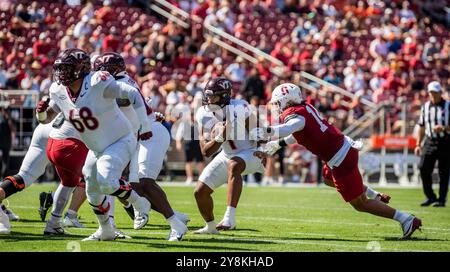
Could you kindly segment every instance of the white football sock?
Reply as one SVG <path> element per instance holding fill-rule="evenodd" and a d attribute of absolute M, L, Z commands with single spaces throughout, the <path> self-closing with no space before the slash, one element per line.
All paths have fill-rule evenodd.
<path fill-rule="evenodd" d="M 224 219 L 230 219 L 234 220 L 236 211 L 236 208 L 235 208 L 231 206 L 227 206 L 226 213 L 225 211 Z"/>
<path fill-rule="evenodd" d="M 379 194 L 380 193 L 367 186 L 366 192 L 365 193 L 367 197 L 367 198 L 371 199 L 375 199 Z"/>
<path fill-rule="evenodd" d="M 66 213 L 66 215 L 70 218 L 77 218 L 77 212 L 73 210 L 69 209 L 68 209 Z"/>
<path fill-rule="evenodd" d="M 177 218 L 175 214 L 170 217 L 166 219 L 171 227 L 173 229 L 177 230 L 183 226 L 184 224 Z"/>
<path fill-rule="evenodd" d="M 210 229 L 216 229 L 217 224 L 216 223 L 213 219 L 212 221 L 206 222 L 206 224 L 209 230 Z"/>
<path fill-rule="evenodd" d="M 396 210 L 394 216 L 394 218 L 393 219 L 401 223 L 402 224 L 407 221 L 407 220 L 410 216 L 410 214 Z"/>
<path fill-rule="evenodd" d="M 75 188 L 76 187 L 68 187 L 61 184 L 59 184 L 59 185 L 55 192 L 54 197 L 54 203 L 52 209 L 51 215 L 49 220 L 52 225 L 54 226 L 58 226 L 63 212 Z"/>
<path fill-rule="evenodd" d="M 114 227 L 115 225 L 114 215 L 115 205 L 115 200 L 116 200 L 115 196 L 108 195 L 110 196 L 107 196 L 110 203 L 110 209 L 108 213 L 110 221 L 110 222 Z"/>

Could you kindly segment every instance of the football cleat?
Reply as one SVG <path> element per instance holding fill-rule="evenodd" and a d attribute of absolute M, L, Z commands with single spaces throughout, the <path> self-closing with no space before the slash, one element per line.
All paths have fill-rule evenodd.
<path fill-rule="evenodd" d="M 134 212 L 134 208 L 133 205 L 131 205 L 128 207 L 123 206 L 123 207 L 131 219 L 134 220 L 135 218 Z"/>
<path fill-rule="evenodd" d="M 175 216 L 182 222 L 186 225 L 187 225 L 189 221 L 190 223 L 190 219 L 188 215 L 177 211 L 174 211 Z"/>
<path fill-rule="evenodd" d="M 229 219 L 223 219 L 216 227 L 217 230 L 234 230 L 236 227 L 236 223 Z"/>
<path fill-rule="evenodd" d="M 60 235 L 64 235 L 65 233 L 64 229 L 58 224 L 58 226 L 54 226 L 49 222 L 51 221 L 47 221 L 46 226 L 44 230 L 44 235 L 51 236 Z"/>
<path fill-rule="evenodd" d="M 389 195 L 383 193 L 379 193 L 376 197 L 375 199 L 382 202 L 386 204 L 388 204 L 391 198 Z"/>
<path fill-rule="evenodd" d="M 116 239 L 132 239 L 132 237 L 127 235 L 121 231 L 117 229 L 116 229 L 115 233 L 116 235 Z"/>
<path fill-rule="evenodd" d="M 74 218 L 68 217 L 70 216 L 66 213 L 63 220 L 62 221 L 62 226 L 65 227 L 82 228 L 87 228 L 81 223 L 80 223 L 77 217 L 72 217 Z"/>
<path fill-rule="evenodd" d="M 183 226 L 184 228 L 178 230 L 172 229 L 171 230 L 167 239 L 169 241 L 181 241 L 183 237 L 187 232 L 188 230 L 186 226 Z"/>
<path fill-rule="evenodd" d="M 41 192 L 39 197 L 40 201 L 39 213 L 42 221 L 45 221 L 46 215 L 50 207 L 52 206 L 53 202 L 53 198 L 51 192 L 47 193 L 45 192 Z"/>
<path fill-rule="evenodd" d="M 10 234 L 11 225 L 10 224 L 8 216 L 4 213 L 2 209 L 0 209 L 0 234 Z"/>
<path fill-rule="evenodd" d="M 14 214 L 12 210 L 7 208 L 6 206 L 2 204 L 1 207 L 1 208 L 3 211 L 8 217 L 10 221 L 19 221 L 20 219 L 20 217 L 15 214 Z"/>
<path fill-rule="evenodd" d="M 88 237 L 82 240 L 83 241 L 111 241 L 116 239 L 117 237 L 116 230 L 110 226 L 106 227 L 108 228 L 103 228 L 100 226 L 98 230 L 94 233 Z"/>
<path fill-rule="evenodd" d="M 149 216 L 147 214 L 139 213 L 141 212 L 137 212 L 135 213 L 134 224 L 134 229 L 137 230 L 141 229 L 147 224 L 149 220 Z"/>
<path fill-rule="evenodd" d="M 215 228 L 211 229 L 207 226 L 204 227 L 193 232 L 195 234 L 219 234 L 219 231 L 216 229 Z"/>
<path fill-rule="evenodd" d="M 422 225 L 422 221 L 418 218 L 413 215 L 411 215 L 405 223 L 401 224 L 401 225 L 403 232 L 403 237 L 400 238 L 404 240 L 407 239 L 409 239 L 414 232 L 414 231 L 418 229 L 420 230 L 420 228 Z"/>

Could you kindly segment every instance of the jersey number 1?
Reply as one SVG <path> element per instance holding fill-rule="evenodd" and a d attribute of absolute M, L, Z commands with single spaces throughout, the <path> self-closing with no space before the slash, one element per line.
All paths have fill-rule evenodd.
<path fill-rule="evenodd" d="M 98 120 L 94 117 L 93 118 L 92 112 L 89 108 L 85 107 L 83 107 L 79 110 L 79 114 L 81 121 L 73 118 L 74 113 L 74 109 L 70 110 L 69 115 L 69 120 L 76 130 L 82 133 L 85 131 L 85 127 L 90 130 L 94 130 L 98 128 L 99 124 Z"/>

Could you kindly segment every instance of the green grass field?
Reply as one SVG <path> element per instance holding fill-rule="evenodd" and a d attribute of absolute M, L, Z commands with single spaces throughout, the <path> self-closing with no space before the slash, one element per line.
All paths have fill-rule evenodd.
<path fill-rule="evenodd" d="M 87 225 L 88 229 L 68 229 L 71 235 L 60 237 L 46 237 L 42 235 L 45 223 L 41 221 L 38 212 L 38 196 L 41 191 L 54 189 L 56 185 L 35 185 L 9 199 L 9 205 L 22 219 L 18 222 L 12 222 L 12 234 L 0 237 L 0 251 L 71 251 L 75 250 L 86 251 L 296 251 L 430 251 L 450 251 L 450 208 L 421 208 L 418 204 L 424 199 L 420 189 L 383 189 L 392 195 L 392 206 L 414 214 L 423 220 L 423 232 L 416 232 L 410 241 L 400 241 L 401 231 L 397 222 L 356 212 L 341 199 L 340 195 L 331 188 L 252 187 L 245 186 L 237 212 L 237 230 L 224 232 L 219 235 L 203 236 L 194 235 L 191 231 L 203 226 L 203 222 L 197 210 L 191 187 L 182 187 L 168 186 L 164 187 L 174 208 L 190 215 L 191 219 L 189 226 L 191 232 L 186 235 L 182 242 L 176 243 L 164 241 L 170 229 L 161 215 L 152 210 L 149 224 L 142 230 L 137 231 L 132 228 L 132 222 L 120 206 L 116 203 L 116 225 L 134 239 L 109 242 L 80 242 L 97 229 L 96 219 L 88 204 L 84 204 L 80 212 L 82 222 Z M 226 207 L 226 189 L 222 188 L 214 193 L 216 221 L 220 221 Z"/>

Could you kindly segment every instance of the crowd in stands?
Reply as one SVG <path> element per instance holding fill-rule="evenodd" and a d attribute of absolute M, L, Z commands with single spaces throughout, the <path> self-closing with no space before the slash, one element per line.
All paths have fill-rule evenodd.
<path fill-rule="evenodd" d="M 52 81 L 52 63 L 59 51 L 71 47 L 78 47 L 94 55 L 110 51 L 120 52 L 125 59 L 129 72 L 139 83 L 144 96 L 152 98 L 153 107 L 165 113 L 168 121 L 174 121 L 170 110 L 180 103 L 192 106 L 207 80 L 212 76 L 225 76 L 234 82 L 235 96 L 246 99 L 255 105 L 266 104 L 275 85 L 288 81 L 300 82 L 299 71 L 305 71 L 355 94 L 355 98 L 345 106 L 341 103 L 345 98 L 317 84 L 318 92 L 308 92 L 308 102 L 312 103 L 333 123 L 342 129 L 363 115 L 367 109 L 361 103 L 362 97 L 377 104 L 384 101 L 390 103 L 393 123 L 400 110 L 398 102 L 403 99 L 411 103 L 408 108 L 412 122 L 416 121 L 418 109 L 426 97 L 425 86 L 429 81 L 438 80 L 446 89 L 450 86 L 449 67 L 450 39 L 444 22 L 439 22 L 423 10 L 439 10 L 440 1 L 422 1 L 423 6 L 418 6 L 418 1 L 346 0 L 223 0 L 174 0 L 168 1 L 199 19 L 225 31 L 280 60 L 284 65 L 282 76 L 275 76 L 270 70 L 272 64 L 263 58 L 258 58 L 258 63 L 254 64 L 223 49 L 194 29 L 185 29 L 170 20 L 163 20 L 147 12 L 146 1 L 105 0 L 77 1 L 49 1 L 5 0 L 0 3 L 0 89 L 15 89 L 35 91 L 39 95 L 46 94 Z M 316 164 L 313 157 L 293 149 L 288 150 L 290 168 Z M 309 180 L 317 179 L 311 170 Z"/>

